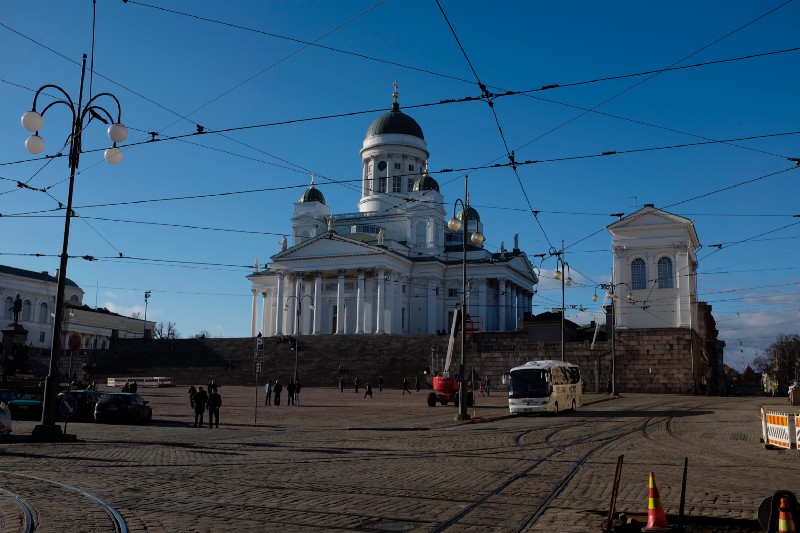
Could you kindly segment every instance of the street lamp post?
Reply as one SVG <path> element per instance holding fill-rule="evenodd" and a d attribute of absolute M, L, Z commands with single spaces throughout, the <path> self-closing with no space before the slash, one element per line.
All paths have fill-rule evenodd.
<path fill-rule="evenodd" d="M 147 319 L 148 299 L 149 299 L 151 295 L 151 291 L 147 290 L 144 295 L 145 303 L 144 323 L 143 332 L 143 338 L 147 338 Z"/>
<path fill-rule="evenodd" d="M 461 319 L 461 350 L 459 368 L 459 412 L 456 418 L 460 420 L 468 420 L 466 396 L 464 374 L 465 358 L 467 295 L 467 242 L 466 235 L 469 228 L 469 221 L 471 216 L 477 222 L 478 218 L 474 214 L 469 202 L 468 185 L 468 176 L 465 176 L 465 191 L 464 200 L 458 199 L 454 202 L 454 217 L 448 221 L 448 227 L 452 232 L 457 232 L 463 228 L 462 242 L 463 246 L 462 271 L 462 301 L 460 305 Z M 477 226 L 471 236 L 472 243 L 477 246 L 483 244 L 484 238 Z M 462 211 L 457 216 L 456 211 L 459 202 L 462 206 Z"/>
<path fill-rule="evenodd" d="M 569 272 L 569 264 L 565 262 L 564 257 L 565 253 L 564 244 L 563 239 L 561 250 L 551 250 L 550 254 L 557 256 L 557 267 L 553 275 L 554 279 L 561 281 L 561 294 L 562 298 L 561 313 L 561 360 L 565 362 L 565 286 L 572 286 L 573 281 Z M 559 269 L 559 263 L 561 269 Z"/>
<path fill-rule="evenodd" d="M 293 295 L 288 296 L 284 307 L 284 311 L 288 311 L 289 307 L 288 305 L 289 301 L 293 299 L 296 300 L 295 321 L 295 355 L 294 378 L 293 380 L 296 385 L 298 378 L 298 364 L 299 342 L 300 329 L 299 328 L 299 320 L 301 312 L 302 302 L 303 299 L 308 298 L 311 303 L 309 305 L 309 310 L 313 311 L 315 308 L 313 304 L 313 299 L 311 295 L 305 294 L 298 298 L 297 296 Z"/>
<path fill-rule="evenodd" d="M 627 286 L 629 291 L 626 300 L 631 303 L 634 301 L 631 292 L 631 287 L 626 283 L 609 283 L 607 284 L 598 284 L 596 288 L 592 300 L 597 303 L 598 297 L 596 293 L 596 289 L 599 288 L 606 291 L 606 297 L 611 300 L 611 362 L 611 394 L 616 396 L 615 354 L 615 347 L 616 309 L 616 301 L 620 298 L 615 294 L 619 285 Z"/>
<path fill-rule="evenodd" d="M 35 93 L 31 111 L 24 113 L 21 119 L 22 126 L 33 134 L 25 142 L 26 149 L 33 154 L 40 154 L 45 149 L 45 142 L 38 134 L 44 123 L 43 115 L 52 107 L 58 104 L 65 104 L 72 113 L 71 131 L 69 137 L 69 149 L 68 164 L 70 171 L 62 250 L 58 275 L 55 311 L 49 373 L 46 379 L 41 423 L 34 428 L 33 437 L 43 439 L 60 437 L 62 433 L 60 426 L 56 425 L 56 400 L 59 384 L 59 361 L 61 348 L 62 320 L 64 309 L 64 294 L 67 271 L 69 233 L 72 208 L 74 181 L 81 152 L 81 139 L 84 129 L 95 119 L 110 125 L 106 132 L 113 143 L 112 147 L 105 150 L 104 157 L 110 164 L 118 164 L 122 159 L 122 151 L 115 145 L 127 138 L 128 131 L 121 122 L 121 109 L 118 99 L 110 93 L 100 93 L 90 98 L 84 106 L 82 101 L 87 57 L 84 53 L 83 58 L 79 94 L 76 106 L 66 91 L 57 85 L 49 84 L 40 87 Z M 60 93 L 62 97 L 46 105 L 41 112 L 37 112 L 37 102 L 40 95 L 46 88 Z M 102 97 L 109 97 L 116 105 L 116 122 L 108 110 L 96 103 Z"/>

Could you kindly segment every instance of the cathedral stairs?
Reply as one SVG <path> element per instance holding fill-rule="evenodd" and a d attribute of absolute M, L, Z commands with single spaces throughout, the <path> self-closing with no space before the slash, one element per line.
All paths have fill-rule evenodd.
<path fill-rule="evenodd" d="M 264 342 L 264 356 L 263 371 L 257 380 L 253 372 L 255 343 L 253 338 L 160 339 L 116 339 L 109 350 L 97 353 L 93 379 L 102 383 L 109 377 L 173 377 L 176 385 L 205 385 L 212 379 L 219 384 L 246 385 L 279 379 L 284 385 L 293 378 L 295 365 L 295 337 L 265 337 Z M 385 387 L 400 388 L 405 377 L 412 388 L 418 376 L 422 387 L 428 387 L 424 369 L 431 364 L 431 347 L 441 355 L 446 349 L 447 337 L 432 335 L 319 335 L 300 337 L 297 364 L 300 383 L 309 386 L 338 386 L 340 371 L 346 387 L 351 387 L 356 376 L 363 383 L 368 382 L 377 388 L 378 376 L 383 375 Z"/>

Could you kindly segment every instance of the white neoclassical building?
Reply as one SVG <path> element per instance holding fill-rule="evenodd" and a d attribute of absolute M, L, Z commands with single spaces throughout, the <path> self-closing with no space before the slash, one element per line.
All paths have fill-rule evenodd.
<path fill-rule="evenodd" d="M 645 204 L 643 208 L 608 226 L 612 239 L 613 265 L 613 277 L 618 298 L 616 329 L 679 328 L 698 329 L 697 305 L 697 262 L 696 251 L 701 247 L 693 221 L 655 208 L 652 204 Z"/>
<path fill-rule="evenodd" d="M 26 345 L 48 351 L 52 345 L 54 308 L 56 304 L 57 276 L 53 276 L 46 272 L 36 272 L 0 264 L 0 301 L 3 305 L 0 316 L 4 326 L 13 322 L 13 305 L 18 295 L 22 304 L 18 323 L 28 332 Z M 61 347 L 67 346 L 67 339 L 70 333 L 77 333 L 81 335 L 81 348 L 85 350 L 108 349 L 112 338 L 140 338 L 144 336 L 145 322 L 139 319 L 121 316 L 104 309 L 93 309 L 83 303 L 84 291 L 73 281 L 68 278 L 65 281 L 64 308 Z M 146 326 L 151 332 L 155 324 L 149 320 Z"/>
<path fill-rule="evenodd" d="M 362 145 L 361 195 L 356 213 L 332 213 L 314 179 L 295 205 L 290 244 L 283 240 L 280 251 L 260 270 L 258 264 L 248 278 L 252 284 L 251 335 L 334 334 L 432 334 L 449 329 L 454 308 L 462 301 L 463 231 L 453 232 L 448 229 L 446 204 L 435 179 L 427 174 L 429 152 L 420 124 L 400 110 L 396 91 L 391 110 L 371 122 Z M 515 330 L 519 319 L 530 312 L 537 277 L 515 234 L 513 249 L 493 253 L 467 240 L 467 310 L 474 330 L 503 331 Z M 470 207 L 466 235 L 485 228 L 475 208 Z"/>

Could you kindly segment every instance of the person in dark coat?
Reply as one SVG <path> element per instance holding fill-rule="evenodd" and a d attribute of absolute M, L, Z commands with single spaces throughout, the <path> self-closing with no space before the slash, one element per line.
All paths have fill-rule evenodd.
<path fill-rule="evenodd" d="M 383 389 L 384 379 L 382 375 L 380 375 L 378 380 L 379 390 L 381 393 Z"/>
<path fill-rule="evenodd" d="M 365 391 L 364 398 L 368 397 L 369 395 L 371 399 L 373 396 L 373 392 L 370 384 L 366 382 L 365 387 Z"/>
<path fill-rule="evenodd" d="M 340 392 L 343 392 L 344 386 L 344 380 L 342 376 L 340 376 L 339 379 L 339 384 Z"/>
<path fill-rule="evenodd" d="M 358 393 L 360 384 L 360 380 L 357 376 L 354 380 L 355 393 Z"/>
<path fill-rule="evenodd" d="M 410 395 L 411 390 L 410 392 L 409 387 L 407 379 L 404 376 L 403 381 L 403 390 L 402 395 L 404 395 L 407 391 Z"/>
<path fill-rule="evenodd" d="M 274 405 L 279 407 L 280 403 L 280 398 L 283 388 L 279 381 L 277 379 L 273 388 L 274 390 Z"/>
<path fill-rule="evenodd" d="M 202 427 L 204 422 L 204 414 L 206 407 L 208 399 L 208 395 L 202 386 L 200 386 L 197 392 L 194 396 L 194 400 L 195 418 L 194 427 Z"/>
<path fill-rule="evenodd" d="M 268 379 L 265 384 L 265 395 L 266 393 L 265 401 L 265 405 L 271 405 L 272 391 L 272 385 L 271 383 Z"/>
<path fill-rule="evenodd" d="M 290 405 L 294 405 L 295 403 L 295 384 L 293 380 L 291 380 L 287 386 L 287 406 Z"/>
<path fill-rule="evenodd" d="M 195 404 L 194 401 L 194 395 L 195 397 L 197 391 L 193 384 L 189 386 L 188 392 L 190 404 L 190 405 L 193 409 Z"/>
<path fill-rule="evenodd" d="M 415 379 L 415 388 L 418 393 L 420 390 L 420 382 L 418 376 L 416 376 Z"/>
<path fill-rule="evenodd" d="M 300 406 L 299 399 L 301 388 L 301 384 L 298 380 L 295 384 L 295 396 L 294 394 L 295 400 L 295 405 Z"/>
<path fill-rule="evenodd" d="M 215 425 L 218 429 L 219 425 L 219 410 L 222 404 L 222 400 L 217 388 L 214 388 L 209 396 L 207 401 L 209 416 L 209 428 Z"/>

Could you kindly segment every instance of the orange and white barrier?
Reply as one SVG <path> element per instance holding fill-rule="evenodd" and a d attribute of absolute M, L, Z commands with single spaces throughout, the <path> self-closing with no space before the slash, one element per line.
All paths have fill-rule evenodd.
<path fill-rule="evenodd" d="M 155 387 L 174 386 L 174 377 L 109 377 L 107 380 L 107 387 L 122 387 L 126 382 L 130 384 L 135 381 L 139 387 Z"/>
<path fill-rule="evenodd" d="M 766 408 L 762 407 L 762 424 L 763 440 L 766 447 L 776 447 L 790 449 L 797 446 L 799 434 L 797 421 L 800 417 L 794 413 L 789 413 L 784 410 L 771 408 Z"/>

